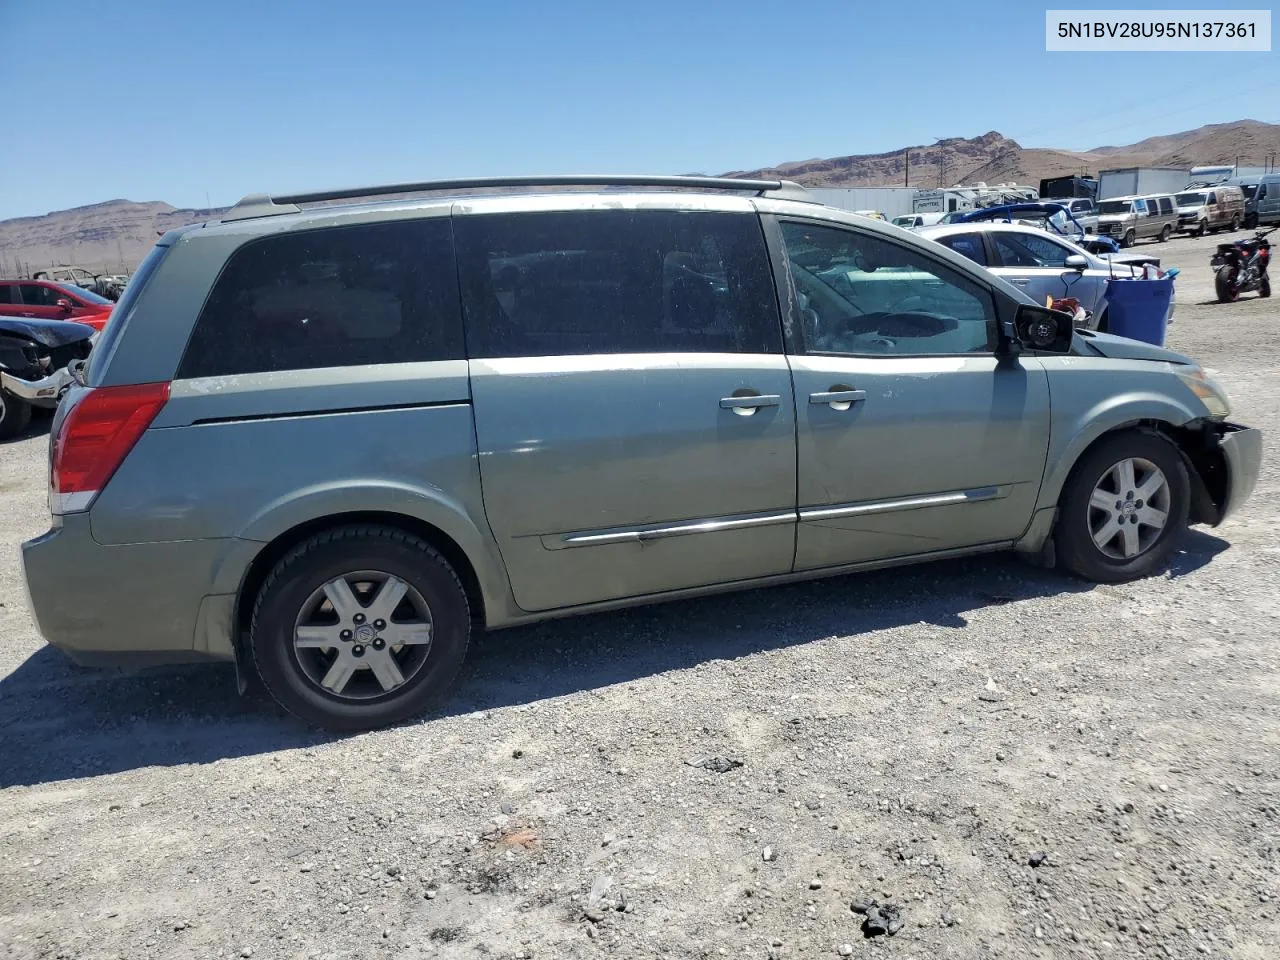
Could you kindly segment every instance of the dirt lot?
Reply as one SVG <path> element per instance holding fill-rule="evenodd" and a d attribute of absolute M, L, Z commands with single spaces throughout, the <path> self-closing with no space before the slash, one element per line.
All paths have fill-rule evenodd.
<path fill-rule="evenodd" d="M 1168 576 L 1114 588 L 1093 587 L 998 556 L 546 624 L 483 639 L 449 708 L 416 724 L 375 734 L 333 739 L 303 729 L 260 699 L 237 697 L 230 668 L 204 668 L 125 677 L 78 670 L 40 642 L 26 609 L 16 545 L 46 528 L 44 434 L 0 448 L 0 956 L 27 958 L 670 957 L 1280 957 L 1280 590 L 1280 462 L 1272 440 L 1258 489 L 1244 513 L 1218 529 L 1193 531 Z M 1280 318 L 1272 300 L 1212 305 L 1207 238 L 1160 246 L 1166 263 L 1184 267 L 1171 343 L 1217 370 L 1234 397 L 1236 418 L 1280 436 Z M 852 900 L 897 903 L 904 926 L 894 936 L 864 939 Z"/>

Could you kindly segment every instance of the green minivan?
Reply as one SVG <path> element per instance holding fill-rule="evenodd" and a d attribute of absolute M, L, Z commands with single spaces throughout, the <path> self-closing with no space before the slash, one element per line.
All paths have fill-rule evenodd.
<path fill-rule="evenodd" d="M 652 177 L 556 177 L 422 183 L 244 200 L 217 220 L 166 233 L 140 268 L 55 418 L 51 440 L 51 530 L 22 546 L 29 594 L 42 635 L 82 664 L 138 664 L 206 659 L 234 661 L 302 719 L 337 729 L 373 728 L 419 714 L 446 692 L 474 633 L 558 616 L 987 551 L 1010 550 L 1094 581 L 1123 581 L 1162 569 L 1188 523 L 1217 524 L 1249 496 L 1260 466 L 1260 434 L 1230 422 L 1225 393 L 1194 361 L 1159 347 L 1081 330 L 961 255 L 894 226 L 822 205 L 788 181 Z"/>

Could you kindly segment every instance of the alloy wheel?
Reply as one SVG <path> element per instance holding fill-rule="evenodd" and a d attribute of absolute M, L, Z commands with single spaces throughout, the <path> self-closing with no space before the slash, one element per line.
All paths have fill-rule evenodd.
<path fill-rule="evenodd" d="M 1165 529 L 1171 508 L 1170 486 L 1164 473 L 1154 462 L 1140 458 L 1127 458 L 1116 463 L 1101 475 L 1090 497 L 1088 524 L 1091 537 L 1098 550 L 1113 560 L 1130 560 L 1144 553 L 1153 546 Z"/>
<path fill-rule="evenodd" d="M 426 664 L 432 641 L 432 621 L 430 609 L 420 592 L 405 581 L 384 572 L 364 570 L 333 578 L 314 591 L 303 605 L 295 622 L 293 638 L 294 654 L 306 678 L 327 693 L 345 700 L 366 700 L 384 696 L 407 684 Z"/>

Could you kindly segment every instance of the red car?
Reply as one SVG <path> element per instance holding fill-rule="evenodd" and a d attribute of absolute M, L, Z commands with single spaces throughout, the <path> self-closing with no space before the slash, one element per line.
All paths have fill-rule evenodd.
<path fill-rule="evenodd" d="M 76 321 L 100 331 L 106 323 L 114 304 L 109 300 L 74 284 L 43 280 L 0 280 L 0 316 L 4 316 Z"/>

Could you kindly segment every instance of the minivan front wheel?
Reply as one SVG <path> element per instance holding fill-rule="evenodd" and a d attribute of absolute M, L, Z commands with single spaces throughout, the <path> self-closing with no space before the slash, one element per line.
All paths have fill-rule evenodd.
<path fill-rule="evenodd" d="M 1073 471 L 1061 496 L 1056 543 L 1061 563 L 1076 576 L 1099 582 L 1120 582 L 1148 576 L 1166 566 L 1186 528 L 1189 510 L 1190 483 L 1180 451 L 1160 436 L 1128 430 L 1101 441 L 1082 458 Z"/>
<path fill-rule="evenodd" d="M 1124 235 L 1121 244 L 1123 248 L 1132 248 L 1136 243 L 1136 234 L 1134 230 L 1130 229 Z"/>
<path fill-rule="evenodd" d="M 450 687 L 465 657 L 472 622 L 466 594 L 453 568 L 430 544 L 403 531 L 373 524 L 334 529 L 314 536 L 292 549 L 269 574 L 255 605 L 250 636 L 252 655 L 265 687 L 284 708 L 308 722 L 335 730 L 355 731 L 388 725 L 421 714 Z"/>

